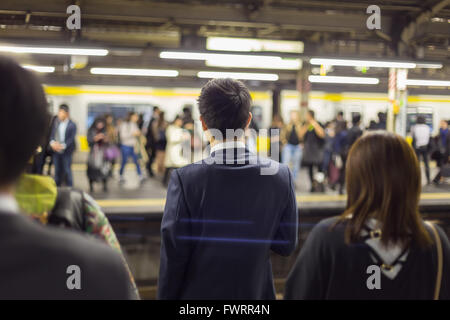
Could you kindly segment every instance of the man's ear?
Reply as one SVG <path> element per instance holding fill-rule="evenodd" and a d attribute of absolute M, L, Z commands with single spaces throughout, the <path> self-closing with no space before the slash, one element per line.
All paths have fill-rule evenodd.
<path fill-rule="evenodd" d="M 249 116 L 247 120 L 246 127 L 245 125 L 245 130 L 247 130 L 251 122 L 252 118 L 252 114 L 253 113 L 249 112 Z"/>
<path fill-rule="evenodd" d="M 207 131 L 208 129 L 208 128 L 202 116 L 200 116 L 200 119 L 202 126 L 203 131 Z"/>

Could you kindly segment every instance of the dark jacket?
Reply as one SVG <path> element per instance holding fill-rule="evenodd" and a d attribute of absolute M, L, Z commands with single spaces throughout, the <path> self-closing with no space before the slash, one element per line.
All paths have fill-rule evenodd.
<path fill-rule="evenodd" d="M 322 221 L 313 228 L 307 239 L 289 276 L 286 284 L 285 299 L 313 299 L 317 300 L 328 299 L 433 299 L 436 278 L 437 262 L 435 245 L 425 250 L 411 245 L 406 261 L 397 275 L 392 281 L 381 272 L 381 290 L 368 290 L 367 281 L 371 274 L 367 272 L 367 268 L 375 263 L 371 260 L 369 247 L 363 242 L 347 245 L 344 240 L 345 224 L 341 223 L 331 230 L 338 218 L 334 217 Z M 437 227 L 442 243 L 444 255 L 443 274 L 440 299 L 450 299 L 450 242 L 441 228 Z M 430 229 L 426 227 L 432 239 L 434 239 Z"/>
<path fill-rule="evenodd" d="M 161 227 L 161 258 L 158 295 L 160 299 L 275 299 L 270 258 L 270 251 L 286 256 L 290 255 L 297 245 L 298 212 L 292 177 L 288 167 L 272 160 L 264 159 L 268 163 L 263 163 L 247 150 L 243 149 L 228 149 L 232 153 L 229 163 L 219 164 L 208 164 L 215 160 L 224 162 L 227 152 L 216 151 L 206 160 L 175 170 L 172 174 L 168 189 L 165 209 Z M 261 169 L 271 164 L 279 169 L 274 175 L 261 175 Z"/>
<path fill-rule="evenodd" d="M 49 226 L 43 226 L 39 223 L 18 213 L 2 213 L 0 215 L 0 250 L 3 256 L 0 266 L 0 299 L 127 299 L 132 298 L 128 287 L 129 279 L 126 269 L 120 256 L 106 245 L 73 232 Z M 74 272 L 67 273 L 68 267 L 74 265 L 80 268 L 81 289 L 68 289 L 67 283 L 73 283 L 69 278 Z"/>
<path fill-rule="evenodd" d="M 75 151 L 76 147 L 76 143 L 75 141 L 77 129 L 76 125 L 73 121 L 69 119 L 69 122 L 66 129 L 65 135 L 65 139 L 66 149 L 61 153 L 66 155 L 71 154 Z M 60 122 L 58 120 L 54 122 L 54 123 L 51 134 L 50 141 L 55 140 L 56 134 L 56 132 L 59 126 Z"/>

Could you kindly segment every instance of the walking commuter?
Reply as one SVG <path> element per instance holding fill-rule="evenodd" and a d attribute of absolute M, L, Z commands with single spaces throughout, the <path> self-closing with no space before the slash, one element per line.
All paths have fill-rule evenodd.
<path fill-rule="evenodd" d="M 9 59 L 0 57 L 0 138 L 0 232 L 0 250 L 5 258 L 0 263 L 2 271 L 0 275 L 0 299 L 127 299 L 131 298 L 129 289 L 130 277 L 119 254 L 104 244 L 72 231 L 46 227 L 39 224 L 22 214 L 14 197 L 14 190 L 19 179 L 46 133 L 50 119 L 42 86 L 34 75 Z M 81 283 L 69 280 L 70 276 L 81 272 Z M 68 148 L 68 141 L 59 140 L 59 144 L 65 143 Z"/>
<path fill-rule="evenodd" d="M 120 138 L 122 159 L 120 171 L 119 170 L 120 178 L 119 182 L 123 183 L 125 181 L 123 177 L 123 172 L 126 164 L 129 158 L 131 157 L 136 167 L 137 173 L 139 177 L 139 181 L 141 182 L 144 180 L 138 160 L 137 156 L 134 149 L 137 143 L 137 137 L 141 135 L 141 133 L 137 126 L 138 116 L 135 112 L 130 112 L 127 117 L 126 121 L 125 121 L 120 125 L 119 132 Z"/>
<path fill-rule="evenodd" d="M 322 170 L 321 166 L 323 159 L 323 148 L 324 144 L 325 132 L 321 125 L 315 120 L 314 115 L 315 117 L 314 111 L 308 110 L 306 114 L 306 120 L 301 130 L 300 135 L 303 136 L 304 143 L 303 156 L 302 162 L 308 169 L 311 186 L 310 192 L 323 191 L 321 186 L 322 181 L 317 181 L 314 176 L 314 168 L 317 168 L 318 172 Z"/>
<path fill-rule="evenodd" d="M 69 108 L 66 104 L 62 104 L 59 109 L 57 116 L 58 118 L 53 127 L 50 139 L 50 146 L 54 152 L 53 156 L 53 160 L 55 168 L 55 181 L 57 186 L 61 186 L 65 178 L 67 186 L 73 186 L 73 180 L 71 167 L 73 154 L 76 148 L 75 140 L 77 129 L 76 124 L 70 119 Z"/>
<path fill-rule="evenodd" d="M 298 174 L 300 167 L 302 159 L 302 153 L 303 149 L 302 144 L 303 135 L 301 131 L 301 127 L 299 115 L 298 111 L 294 110 L 290 112 L 290 120 L 288 124 L 283 128 L 281 135 L 281 141 L 283 145 L 282 154 L 282 158 L 283 164 L 287 165 L 291 168 L 293 175 L 294 183 L 296 183 Z"/>
<path fill-rule="evenodd" d="M 275 299 L 275 295 L 270 258 L 270 251 L 283 255 L 290 255 L 297 245 L 298 213 L 292 175 L 288 167 L 270 159 L 263 159 L 249 152 L 245 144 L 245 129 L 249 126 L 252 116 L 250 112 L 251 100 L 250 93 L 243 83 L 230 79 L 213 79 L 203 87 L 198 101 L 202 125 L 211 145 L 211 155 L 202 161 L 174 170 L 171 175 L 161 227 L 161 260 L 158 293 L 159 299 Z M 227 137 L 226 130 L 234 130 L 235 136 L 222 139 L 212 129 L 219 130 L 223 137 Z"/>
<path fill-rule="evenodd" d="M 385 299 L 450 299 L 450 244 L 446 235 L 439 226 L 425 224 L 419 211 L 419 202 L 421 190 L 421 176 L 419 164 L 412 148 L 402 137 L 385 131 L 377 131 L 366 134 L 356 141 L 349 154 L 347 164 L 347 208 L 341 216 L 325 219 L 315 226 L 308 236 L 286 281 L 285 299 Z M 444 271 L 439 279 L 439 269 Z"/>
<path fill-rule="evenodd" d="M 424 163 L 425 167 L 425 171 L 427 182 L 427 184 L 430 184 L 430 180 L 429 157 L 429 145 L 431 134 L 431 130 L 429 126 L 425 122 L 425 118 L 422 116 L 418 116 L 417 120 L 417 124 L 412 127 L 413 144 L 418 160 L 422 159 Z"/>

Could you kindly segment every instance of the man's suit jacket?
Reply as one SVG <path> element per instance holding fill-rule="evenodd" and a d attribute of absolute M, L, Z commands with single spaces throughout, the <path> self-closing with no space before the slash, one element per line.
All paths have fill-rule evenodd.
<path fill-rule="evenodd" d="M 27 217 L 17 213 L 0 213 L 0 252 L 1 256 L 0 265 L 0 299 L 132 299 L 136 298 L 130 289 L 129 276 L 119 255 L 100 241 L 87 238 L 75 232 L 48 226 L 43 226 Z M 81 289 L 69 290 L 67 283 L 72 284 L 76 283 L 73 277 L 68 279 L 76 273 L 67 268 L 73 265 L 78 266 L 80 270 Z"/>
<path fill-rule="evenodd" d="M 69 119 L 69 122 L 66 129 L 65 135 L 65 139 L 66 149 L 61 154 L 68 155 L 72 154 L 75 150 L 76 146 L 76 142 L 75 141 L 77 129 L 76 125 L 73 121 Z M 57 132 L 60 122 L 61 121 L 57 120 L 54 123 L 51 134 L 50 141 L 55 140 L 56 140 Z"/>
<path fill-rule="evenodd" d="M 268 159 L 269 164 L 264 164 L 246 149 L 231 149 L 234 155 L 227 164 L 227 151 L 213 152 L 210 157 L 204 160 L 173 171 L 168 189 L 165 209 L 161 229 L 161 258 L 158 295 L 159 299 L 275 299 L 270 257 L 271 250 L 281 255 L 290 255 L 296 247 L 298 227 L 298 212 L 292 177 L 288 167 Z M 269 165 L 280 167 L 275 175 L 261 175 L 261 169 Z M 220 164 L 211 164 L 215 159 L 226 163 Z"/>

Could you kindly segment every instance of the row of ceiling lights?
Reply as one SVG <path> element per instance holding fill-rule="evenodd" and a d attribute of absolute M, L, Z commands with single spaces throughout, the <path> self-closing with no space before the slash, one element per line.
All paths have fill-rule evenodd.
<path fill-rule="evenodd" d="M 228 54 L 169 51 L 160 52 L 160 58 L 167 59 L 203 60 L 207 66 L 237 68 L 273 69 L 300 70 L 303 61 L 298 58 L 283 58 L 279 56 L 261 55 Z M 403 68 L 407 69 L 418 68 L 443 68 L 441 63 L 425 63 L 390 61 L 361 60 L 351 59 L 311 58 L 309 62 L 314 65 L 390 68 Z M 72 55 L 95 56 L 105 56 L 109 54 L 109 50 L 103 49 L 75 48 L 45 47 L 15 46 L 0 46 L 0 52 L 42 54 Z M 138 76 L 177 77 L 180 73 L 176 70 L 140 69 L 110 68 L 91 68 L 91 74 Z M 230 77 L 245 80 L 276 81 L 280 78 L 277 73 L 213 72 L 201 71 L 196 74 L 200 78 Z M 379 78 L 326 76 L 312 76 L 309 77 L 309 82 L 351 84 L 379 84 Z M 409 79 L 406 84 L 418 86 L 450 86 L 450 81 L 442 81 Z M 40 72 L 50 73 L 55 71 L 55 67 L 47 66 L 34 66 L 28 65 L 24 67 Z M 215 44 L 214 50 L 241 51 L 241 47 L 229 46 L 229 38 L 225 38 L 226 47 L 221 47 Z M 288 52 L 289 48 L 285 42 L 281 50 Z M 274 51 L 274 44 L 269 42 L 268 48 Z M 303 48 L 294 48 L 291 52 L 298 51 Z M 251 48 L 243 48 L 247 51 L 251 51 Z M 258 49 L 265 52 L 264 48 Z"/>

